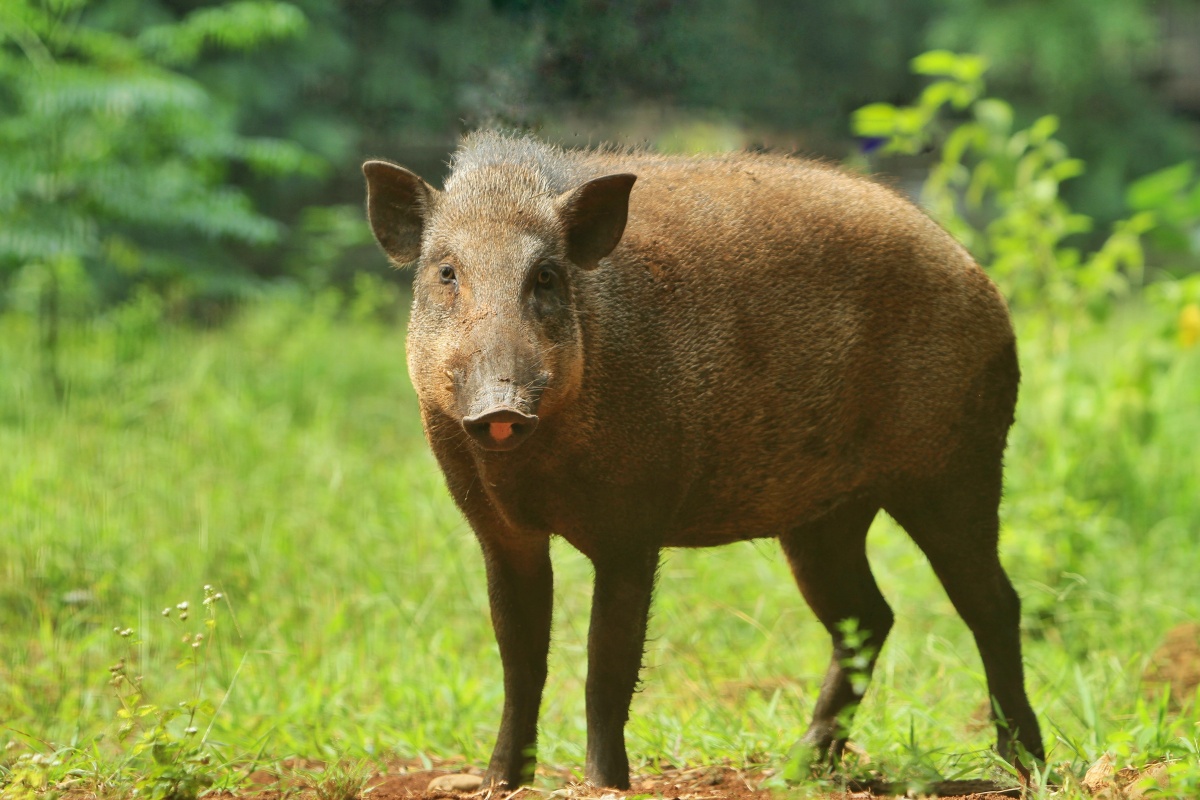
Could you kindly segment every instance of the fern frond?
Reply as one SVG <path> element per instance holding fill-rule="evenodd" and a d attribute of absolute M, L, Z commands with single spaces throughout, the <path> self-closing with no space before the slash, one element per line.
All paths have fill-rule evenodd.
<path fill-rule="evenodd" d="M 67 208 L 39 207 L 34 214 L 29 212 L 7 215 L 0 227 L 0 260 L 12 260 L 18 263 L 38 261 L 49 261 L 68 256 L 82 258 L 93 255 L 97 250 L 99 242 L 98 227 L 93 219 L 74 209 Z"/>
<path fill-rule="evenodd" d="M 155 26 L 133 35 L 121 32 L 129 13 L 106 6 L 85 10 L 90 0 L 0 0 L 0 290 L 28 264 L 72 261 L 85 271 L 91 284 L 118 293 L 141 281 L 164 290 L 187 278 L 193 286 L 210 286 L 214 274 L 237 285 L 252 280 L 248 271 L 228 257 L 228 244 L 259 246 L 278 242 L 283 226 L 259 212 L 245 190 L 229 182 L 238 164 L 264 175 L 318 174 L 324 162 L 287 140 L 240 135 L 237 108 L 195 79 L 169 66 L 193 61 L 206 47 L 240 51 L 304 32 L 308 21 L 297 8 L 279 0 L 242 0 L 192 12 L 180 23 Z"/>
<path fill-rule="evenodd" d="M 278 224 L 256 212 L 245 193 L 231 187 L 212 187 L 202 182 L 192 167 L 177 158 L 148 169 L 140 165 L 103 164 L 96 168 L 79 172 L 71 188 L 75 195 L 85 202 L 97 217 L 127 224 L 170 230 L 190 231 L 210 239 L 226 238 L 254 245 L 267 244 L 277 240 L 281 230 Z"/>
<path fill-rule="evenodd" d="M 176 66 L 193 63 L 206 46 L 239 51 L 250 50 L 266 42 L 297 37 L 303 34 L 307 28 L 307 19 L 298 8 L 288 3 L 265 0 L 241 0 L 226 5 L 196 10 L 179 23 L 153 26 L 140 33 L 137 42 L 146 55 L 162 63 Z"/>
<path fill-rule="evenodd" d="M 25 97 L 27 109 L 46 118 L 67 117 L 84 113 L 101 113 L 113 115 L 124 115 L 180 109 L 202 112 L 211 102 L 203 87 L 188 77 L 147 65 L 139 65 L 137 69 L 100 70 L 93 66 L 69 63 L 58 63 L 49 69 L 30 73 L 14 87 Z"/>
<path fill-rule="evenodd" d="M 289 175 L 294 174 L 319 176 L 325 174 L 328 168 L 327 163 L 293 142 L 283 139 L 263 137 L 240 138 L 235 149 L 229 153 L 239 157 L 258 173 L 265 175 Z"/>

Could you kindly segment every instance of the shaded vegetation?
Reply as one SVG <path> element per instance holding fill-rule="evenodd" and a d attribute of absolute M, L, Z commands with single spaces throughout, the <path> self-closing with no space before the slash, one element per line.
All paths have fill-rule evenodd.
<path fill-rule="evenodd" d="M 1186 1 L 1154 6 L 1135 0 L 997 5 L 929 0 L 793 3 L 782 0 L 622 0 L 618 2 L 511 0 L 345 4 L 327 0 L 239 0 L 212 4 L 179 0 L 11 0 L 0 13 L 0 184 L 0 289 L 58 282 L 66 303 L 121 301 L 143 284 L 169 296 L 217 299 L 242 296 L 263 278 L 289 277 L 309 286 L 348 285 L 355 273 L 377 263 L 360 232 L 360 163 L 365 156 L 391 156 L 432 177 L 462 129 L 493 123 L 530 127 L 573 143 L 615 137 L 686 149 L 759 143 L 843 157 L 855 146 L 846 137 L 850 112 L 873 100 L 901 101 L 918 90 L 906 61 L 931 45 L 982 52 L 1019 128 L 1053 109 L 1065 144 L 1092 167 L 1068 191 L 1073 205 L 1107 223 L 1122 215 L 1122 190 L 1130 180 L 1193 155 L 1197 136 L 1175 96 L 1164 89 L 1186 65 L 1173 62 L 1166 46 L 1170 14 L 1192 14 Z M 725 139 L 694 135 L 696 125 L 726 132 Z"/>

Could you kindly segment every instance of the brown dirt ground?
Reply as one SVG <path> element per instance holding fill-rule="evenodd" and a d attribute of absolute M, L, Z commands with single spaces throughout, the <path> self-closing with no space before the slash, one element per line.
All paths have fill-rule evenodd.
<path fill-rule="evenodd" d="M 1153 655 L 1145 676 L 1146 684 L 1155 695 L 1166 685 L 1170 688 L 1170 705 L 1176 709 L 1195 698 L 1200 687 L 1200 622 L 1185 622 L 1174 627 L 1166 635 L 1163 642 Z"/>
<path fill-rule="evenodd" d="M 539 770 L 538 788 L 523 787 L 514 791 L 500 790 L 453 791 L 429 786 L 438 776 L 479 774 L 475 771 L 449 761 L 429 769 L 422 764 L 398 763 L 389 766 L 386 774 L 375 774 L 370 781 L 365 800 L 614 800 L 645 795 L 666 800 L 771 800 L 773 791 L 760 787 L 769 774 L 758 768 L 741 769 L 726 765 L 688 768 L 663 765 L 658 773 L 635 776 L 630 790 L 625 792 L 596 788 L 576 783 L 570 773 Z M 317 795 L 313 782 L 318 762 L 292 766 L 305 774 L 286 769 L 279 775 L 260 770 L 251 776 L 251 782 L 259 787 L 242 796 L 256 800 L 310 800 Z M 1020 791 L 1002 789 L 989 781 L 951 781 L 929 788 L 924 795 L 978 800 L 1020 796 Z M 823 795 L 807 794 L 808 798 L 827 800 L 865 800 L 869 798 L 904 796 L 907 787 L 878 783 L 871 785 L 857 785 Z"/>

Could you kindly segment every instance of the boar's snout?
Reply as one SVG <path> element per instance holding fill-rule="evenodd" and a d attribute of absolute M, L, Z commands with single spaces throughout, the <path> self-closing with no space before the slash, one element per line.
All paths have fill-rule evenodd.
<path fill-rule="evenodd" d="M 463 405 L 462 427 L 482 449 L 492 451 L 506 451 L 515 449 L 533 433 L 539 422 L 538 411 L 542 394 L 551 379 L 548 372 L 539 373 L 531 380 L 516 380 L 512 377 L 520 372 L 509 370 L 500 373 L 506 377 L 496 377 L 497 370 L 481 365 L 467 376 L 460 390 L 460 397 L 469 398 Z"/>
<path fill-rule="evenodd" d="M 515 449 L 531 434 L 537 426 L 539 419 L 536 415 L 525 414 L 510 407 L 499 406 L 490 408 L 478 414 L 464 417 L 462 424 L 467 433 L 485 450 L 504 451 Z"/>

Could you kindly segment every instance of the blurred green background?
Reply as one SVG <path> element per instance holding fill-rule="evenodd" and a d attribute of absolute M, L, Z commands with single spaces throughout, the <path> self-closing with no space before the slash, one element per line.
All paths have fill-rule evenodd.
<path fill-rule="evenodd" d="M 765 148 L 831 159 L 898 184 L 968 246 L 1010 298 L 1025 374 L 1009 459 L 1003 554 L 1023 598 L 1030 687 L 1059 777 L 1069 788 L 1106 751 L 1122 765 L 1168 768 L 1178 797 L 1200 792 L 1200 724 L 1194 675 L 1200 675 L 1200 457 L 1200 1 L 1089 0 L 1001 3 L 984 0 L 613 0 L 326 0 L 211 2 L 140 0 L 3 0 L 0 4 L 0 745 L 0 793 L 25 800 L 77 780 L 165 799 L 236 782 L 246 766 L 295 754 L 319 758 L 486 759 L 500 714 L 500 668 L 488 622 L 481 558 L 425 447 L 402 357 L 409 275 L 389 271 L 363 220 L 362 160 L 389 157 L 438 183 L 460 132 L 488 124 L 528 130 L 571 147 L 609 141 L 682 153 Z M 643 692 L 636 697 L 628 739 L 637 766 L 731 761 L 778 765 L 808 718 L 827 658 L 827 637 L 804 606 L 775 547 L 763 543 L 668 555 L 661 577 Z M 854 768 L 912 782 L 995 771 L 982 672 L 973 646 L 919 553 L 888 519 L 872 531 L 872 558 L 899 620 L 852 734 L 874 759 Z M 582 692 L 590 566 L 579 555 L 556 545 L 558 623 L 541 740 L 542 760 L 570 768 L 583 764 Z M 201 607 L 205 583 L 225 597 Z M 192 619 L 180 620 L 176 603 L 191 598 Z"/>
<path fill-rule="evenodd" d="M 1051 112 L 1062 120 L 1060 138 L 1089 168 L 1065 189 L 1070 202 L 1106 223 L 1124 214 L 1123 188 L 1136 177 L 1195 156 L 1200 120 L 1200 11 L 1194 1 L 1082 0 L 1007 4 L 979 0 L 825 1 L 518 0 L 165 2 L 146 0 L 6 0 L 0 15 L 0 216 L 0 290 L 40 282 L 33 264 L 69 260 L 88 277 L 75 300 L 101 306 L 126 299 L 142 284 L 197 308 L 240 297 L 265 280 L 288 278 L 309 288 L 348 283 L 358 270 L 380 269 L 359 222 L 363 186 L 357 166 L 367 157 L 391 157 L 437 182 L 460 132 L 490 123 L 528 129 L 573 146 L 608 140 L 681 151 L 765 147 L 841 160 L 857 149 L 848 120 L 852 111 L 873 101 L 902 102 L 922 86 L 908 68 L 909 59 L 931 48 L 976 53 L 988 59 L 990 89 L 1011 103 L 1021 123 Z M 911 176 L 922 169 L 918 160 L 889 170 Z"/>

